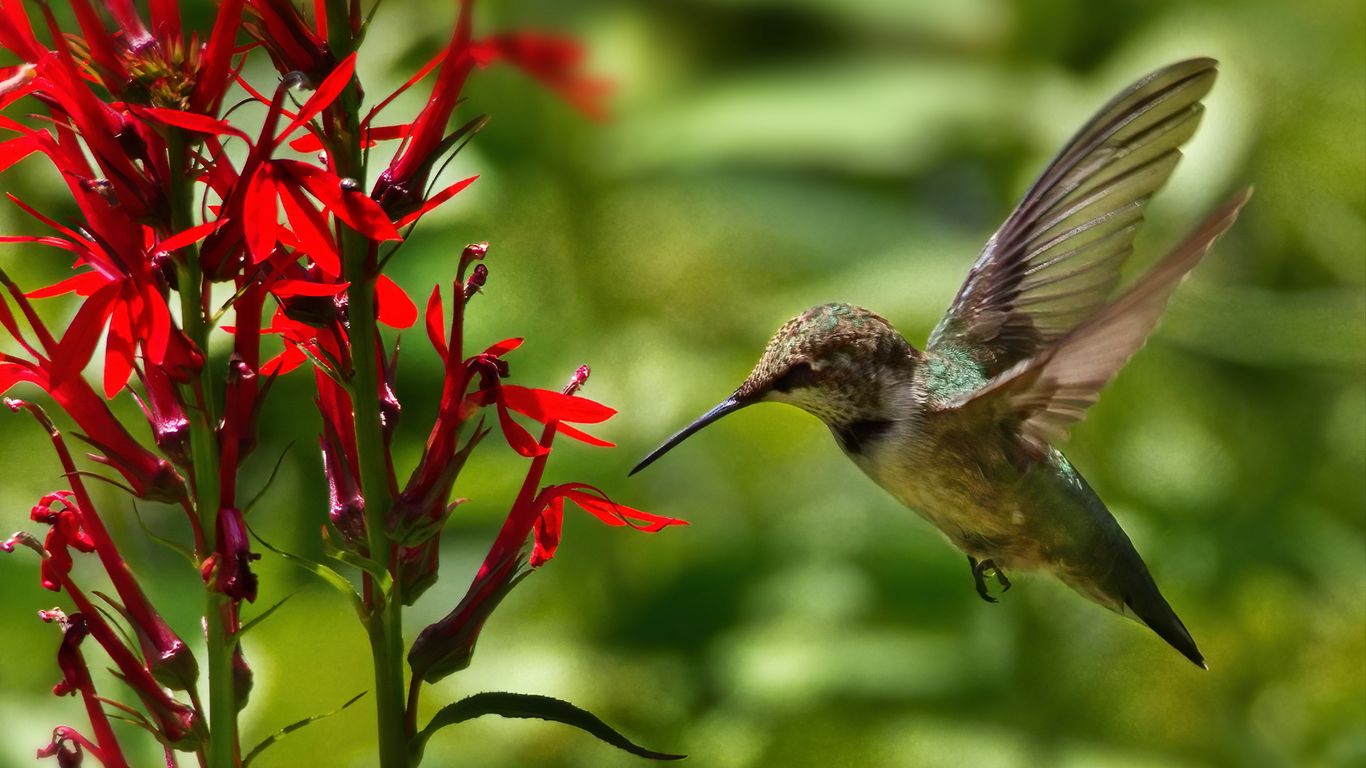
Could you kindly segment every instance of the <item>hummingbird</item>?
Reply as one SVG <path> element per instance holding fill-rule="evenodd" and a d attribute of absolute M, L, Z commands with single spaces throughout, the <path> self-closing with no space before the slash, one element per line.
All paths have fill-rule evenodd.
<path fill-rule="evenodd" d="M 1009 590 L 1008 571 L 1047 571 L 1090 601 L 1144 624 L 1193 663 L 1209 669 L 1192 636 L 1162 594 L 1130 539 L 1087 481 L 1056 447 L 1153 331 L 1174 289 L 1234 221 L 1252 192 L 1245 188 L 1223 203 L 1155 266 L 1114 296 L 1148 200 L 1167 181 L 1203 114 L 1203 100 L 1216 79 L 1217 61 L 1199 57 L 1166 66 L 1131 84 L 1095 114 L 1061 150 L 986 244 L 923 350 L 915 348 L 882 315 L 843 302 L 815 306 L 789 320 L 772 338 L 752 372 L 732 394 L 648 454 L 630 473 L 636 473 L 704 427 L 755 402 L 792 404 L 825 422 L 844 454 L 901 504 L 922 516 L 966 556 L 978 595 L 993 603 L 988 579 Z"/>

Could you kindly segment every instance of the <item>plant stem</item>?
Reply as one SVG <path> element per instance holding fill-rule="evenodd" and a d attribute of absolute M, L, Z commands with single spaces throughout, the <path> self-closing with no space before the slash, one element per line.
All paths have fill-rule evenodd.
<path fill-rule="evenodd" d="M 353 371 L 350 387 L 362 496 L 364 500 L 369 557 L 385 567 L 390 577 L 384 583 L 366 576 L 370 613 L 367 624 L 374 669 L 380 768 L 409 768 L 408 759 L 402 635 L 402 601 L 392 556 L 392 544 L 387 534 L 387 518 L 391 504 L 388 461 L 379 405 L 381 353 L 376 322 L 375 283 L 378 275 L 373 244 L 361 234 L 340 224 L 339 240 L 348 300 L 349 337 Z M 332 112 L 331 153 L 338 175 L 364 183 L 367 175 L 361 147 L 358 86 L 353 82 L 344 90 Z M 347 4 L 338 0 L 328 0 L 329 44 L 338 59 L 353 53 L 356 43 L 347 20 Z"/>
<path fill-rule="evenodd" d="M 367 628 L 374 667 L 381 768 L 404 768 L 408 765 L 405 720 L 403 645 L 401 626 L 401 600 L 391 564 L 391 544 L 386 531 L 386 519 L 391 502 L 379 403 L 379 378 L 378 337 L 375 325 L 374 276 L 369 274 L 369 242 L 354 232 L 346 231 L 342 237 L 345 277 L 349 281 L 348 304 L 351 349 L 354 373 L 351 382 L 352 404 L 370 558 L 390 568 L 388 584 L 372 583 L 369 593 L 371 611 Z"/>
<path fill-rule="evenodd" d="M 178 279 L 182 330 L 204 356 L 198 381 L 186 386 L 187 401 L 198 408 L 198 418 L 190 418 L 191 444 L 195 504 L 207 551 L 198 554 L 204 558 L 217 549 L 217 520 L 220 502 L 219 455 L 216 426 L 218 420 L 212 368 L 208 358 L 208 326 L 205 321 L 203 303 L 203 280 L 196 247 L 186 249 L 178 267 Z M 217 590 L 212 579 L 207 586 L 204 618 L 209 688 L 209 768 L 233 768 L 239 764 L 237 724 L 237 705 L 233 667 L 235 643 L 230 624 L 232 606 L 228 596 Z M 188 167 L 185 139 L 177 129 L 168 138 L 172 229 L 182 231 L 193 225 L 193 186 Z"/>

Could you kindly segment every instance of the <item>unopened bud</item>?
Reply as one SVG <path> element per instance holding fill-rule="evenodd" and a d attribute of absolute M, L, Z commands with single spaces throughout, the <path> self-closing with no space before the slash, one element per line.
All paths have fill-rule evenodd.
<path fill-rule="evenodd" d="M 481 263 L 476 265 L 471 276 L 465 283 L 463 292 L 465 302 L 469 301 L 475 293 L 479 292 L 486 283 L 488 275 L 488 268 Z"/>

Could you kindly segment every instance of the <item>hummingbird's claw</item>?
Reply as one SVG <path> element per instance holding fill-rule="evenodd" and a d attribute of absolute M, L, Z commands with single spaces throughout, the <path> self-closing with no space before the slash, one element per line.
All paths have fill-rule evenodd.
<path fill-rule="evenodd" d="M 967 558 L 973 574 L 976 590 L 980 597 L 988 603 L 998 603 L 998 599 L 990 595 L 986 581 L 987 574 L 993 574 L 1004 592 L 1011 588 L 1011 583 L 1002 570 L 997 567 L 991 559 L 979 561 L 969 555 Z"/>

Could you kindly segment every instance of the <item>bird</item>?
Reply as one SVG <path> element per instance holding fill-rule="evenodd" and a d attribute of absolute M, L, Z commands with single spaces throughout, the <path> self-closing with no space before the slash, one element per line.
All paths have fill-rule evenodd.
<path fill-rule="evenodd" d="M 1200 668 L 1209 668 L 1192 635 L 1163 596 L 1136 548 L 1091 485 L 1056 447 L 1154 330 L 1175 288 L 1235 220 L 1252 193 L 1250 187 L 1234 193 L 1154 266 L 1121 292 L 1118 287 L 1149 199 L 1167 182 L 1203 115 L 1202 101 L 1217 79 L 1217 61 L 1195 57 L 1156 70 L 1125 88 L 1087 121 L 1047 166 L 985 246 L 923 349 L 917 349 L 881 315 L 846 302 L 817 305 L 792 318 L 773 336 L 753 370 L 733 393 L 643 458 L 629 474 L 640 471 L 705 426 L 757 402 L 793 404 L 826 423 L 843 453 L 876 484 L 939 530 L 967 559 L 976 592 L 992 603 L 991 579 L 1002 593 L 1012 586 L 1007 573 L 1036 570 L 1050 574 L 1089 600 L 1141 623 Z"/>

